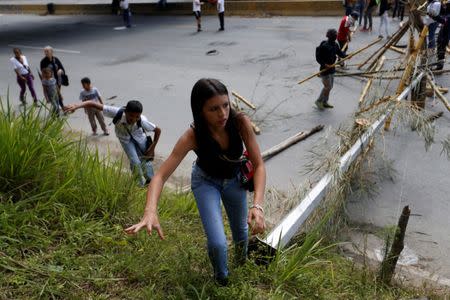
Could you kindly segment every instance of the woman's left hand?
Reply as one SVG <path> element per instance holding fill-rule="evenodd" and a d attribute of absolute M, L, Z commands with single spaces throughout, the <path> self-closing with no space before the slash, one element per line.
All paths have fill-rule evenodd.
<path fill-rule="evenodd" d="M 251 208 L 248 214 L 248 218 L 247 222 L 251 229 L 251 234 L 254 235 L 262 233 L 264 233 L 265 229 L 265 221 L 263 212 L 259 209 L 255 208 Z"/>

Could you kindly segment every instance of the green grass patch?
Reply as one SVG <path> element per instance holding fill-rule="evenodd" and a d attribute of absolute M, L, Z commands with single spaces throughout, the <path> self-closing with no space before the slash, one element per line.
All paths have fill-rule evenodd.
<path fill-rule="evenodd" d="M 321 241 L 319 232 L 312 232 L 299 244 L 295 245 L 279 254 L 269 266 L 257 266 L 251 257 L 243 267 L 231 267 L 230 286 L 217 287 L 212 279 L 212 271 L 206 254 L 205 237 L 192 195 L 177 195 L 165 190 L 160 203 L 161 222 L 168 239 L 161 241 L 155 235 L 149 237 L 144 232 L 132 237 L 125 235 L 123 228 L 138 220 L 141 215 L 145 199 L 145 191 L 137 187 L 132 177 L 118 163 L 90 152 L 82 139 L 75 139 L 64 132 L 64 120 L 44 117 L 42 111 L 32 110 L 16 113 L 8 106 L 2 106 L 0 117 L 0 299 L 256 299 L 394 299 L 413 295 L 415 291 L 408 291 L 398 287 L 387 288 L 377 284 L 373 273 L 356 268 L 353 263 L 337 255 L 333 247 Z"/>

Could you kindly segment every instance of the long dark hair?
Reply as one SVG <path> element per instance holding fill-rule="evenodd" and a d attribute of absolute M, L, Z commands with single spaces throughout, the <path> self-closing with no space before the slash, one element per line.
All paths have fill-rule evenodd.
<path fill-rule="evenodd" d="M 226 87 L 223 83 L 216 79 L 206 78 L 202 78 L 196 82 L 192 90 L 191 95 L 191 108 L 193 116 L 194 122 L 194 130 L 196 134 L 197 141 L 200 142 L 201 140 L 209 135 L 208 127 L 204 118 L 203 113 L 203 108 L 207 100 L 211 99 L 212 97 L 217 96 L 228 95 L 228 91 Z M 232 109 L 230 103 L 230 112 L 229 117 L 227 121 L 226 128 L 229 130 L 235 123 L 236 116 L 236 112 Z"/>

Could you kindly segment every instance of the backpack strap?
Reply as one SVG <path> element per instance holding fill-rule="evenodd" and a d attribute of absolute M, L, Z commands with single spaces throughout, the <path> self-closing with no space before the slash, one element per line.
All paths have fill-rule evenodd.
<path fill-rule="evenodd" d="M 115 126 L 121 119 L 123 115 L 125 108 L 126 107 L 121 107 L 118 111 L 114 117 L 112 121 L 112 122 Z"/>

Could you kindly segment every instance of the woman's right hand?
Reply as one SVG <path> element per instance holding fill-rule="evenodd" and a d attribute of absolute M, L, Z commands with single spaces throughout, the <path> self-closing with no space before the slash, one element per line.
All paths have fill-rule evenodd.
<path fill-rule="evenodd" d="M 137 233 L 144 227 L 146 227 L 147 232 L 150 236 L 151 235 L 154 228 L 156 230 L 161 240 L 165 239 L 160 223 L 159 224 L 159 219 L 157 214 L 153 213 L 153 214 L 146 215 L 142 218 L 140 222 L 125 229 L 125 233 L 132 235 Z"/>

